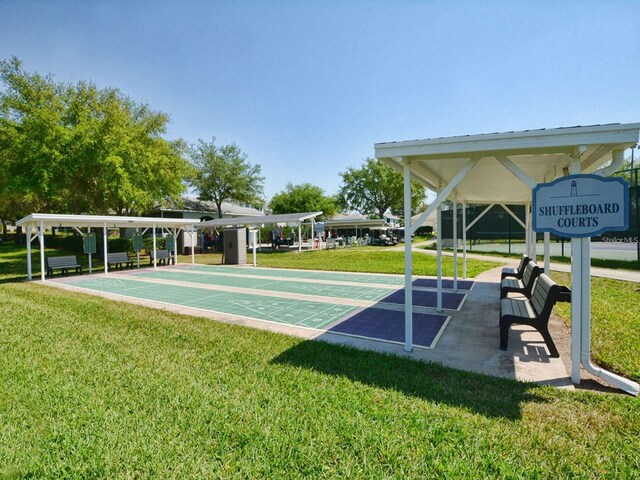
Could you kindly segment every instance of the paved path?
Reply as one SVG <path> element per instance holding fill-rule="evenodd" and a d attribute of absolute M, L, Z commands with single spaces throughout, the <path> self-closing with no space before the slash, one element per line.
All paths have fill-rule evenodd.
<path fill-rule="evenodd" d="M 595 267 L 591 267 L 591 275 L 597 277 L 601 277 L 631 282 L 640 283 L 640 272 L 637 271 L 623 270 Z M 513 266 L 519 264 L 519 258 L 513 258 L 496 256 L 485 254 L 471 253 L 467 252 L 467 258 L 492 261 L 506 265 Z M 436 251 L 423 249 L 426 246 L 433 245 L 433 240 L 412 245 L 412 252 L 423 254 L 436 255 Z M 551 270 L 556 271 L 570 273 L 572 265 L 552 262 L 550 265 Z M 448 256 L 453 256 L 453 253 L 449 251 L 443 251 L 443 255 Z M 394 250 L 399 250 L 404 251 L 404 246 L 394 247 Z M 462 252 L 459 251 L 458 256 L 461 261 L 462 258 Z M 543 261 L 543 257 L 538 257 L 541 264 Z"/>

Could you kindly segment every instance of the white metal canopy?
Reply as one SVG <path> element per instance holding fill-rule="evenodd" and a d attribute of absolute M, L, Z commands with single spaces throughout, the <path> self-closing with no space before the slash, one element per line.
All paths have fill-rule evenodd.
<path fill-rule="evenodd" d="M 16 222 L 16 225 L 25 228 L 27 240 L 27 269 L 28 279 L 32 279 L 31 252 L 31 243 L 37 236 L 40 246 L 41 281 L 45 281 L 44 230 L 51 227 L 71 227 L 84 234 L 80 229 L 85 227 L 88 233 L 92 228 L 102 230 L 104 241 L 104 272 L 108 274 L 108 266 L 107 257 L 108 251 L 107 232 L 108 228 L 119 228 L 152 229 L 153 237 L 153 266 L 157 268 L 156 243 L 156 228 L 167 229 L 177 239 L 178 233 L 182 230 L 193 231 L 194 227 L 200 221 L 192 219 L 186 219 L 146 217 L 96 215 L 45 214 L 41 213 L 33 213 Z M 174 251 L 174 262 L 177 263 L 177 247 Z M 91 255 L 89 255 L 89 266 L 91 270 Z M 194 253 L 192 248 L 192 262 L 194 262 Z M 139 254 L 137 259 L 139 267 L 140 261 Z M 34 228 L 36 232 L 32 234 Z"/>
<path fill-rule="evenodd" d="M 105 215 L 87 215 L 53 214 L 33 213 L 16 222 L 16 226 L 29 226 L 36 227 L 42 224 L 45 228 L 50 227 L 89 227 L 102 228 L 106 222 L 108 228 L 133 228 L 138 227 L 149 228 L 153 226 L 171 228 L 182 228 L 200 223 L 198 219 L 184 219 L 152 217 L 115 216 Z"/>
<path fill-rule="evenodd" d="M 468 204 L 506 203 L 515 204 L 528 204 L 531 200 L 531 189 L 521 182 L 515 181 L 513 174 L 501 160 L 511 161 L 524 173 L 536 183 L 548 182 L 565 175 L 570 168 L 573 160 L 579 158 L 582 173 L 591 173 L 612 159 L 613 150 L 623 150 L 637 144 L 640 123 L 571 127 L 451 137 L 375 144 L 375 154 L 378 159 L 401 171 L 405 161 L 409 163 L 412 178 L 432 190 L 437 192 L 449 184 L 452 180 L 471 159 L 478 160 L 478 164 L 453 190 L 451 197 Z"/>
<path fill-rule="evenodd" d="M 527 206 L 526 233 L 528 255 L 535 257 L 535 235 L 532 229 L 530 208 L 533 188 L 538 184 L 552 181 L 569 174 L 592 173 L 607 176 L 618 170 L 623 162 L 623 151 L 637 144 L 640 134 L 640 123 L 583 126 L 451 137 L 374 144 L 376 158 L 404 173 L 404 194 L 406 227 L 413 233 L 416 227 L 412 225 L 410 206 L 410 180 L 415 180 L 436 193 L 435 201 L 414 221 L 419 226 L 431 213 L 438 212 L 438 310 L 442 309 L 441 254 L 441 225 L 440 204 L 447 199 L 452 200 L 455 209 L 459 201 L 463 208 L 463 239 L 466 229 L 465 204 L 502 204 L 508 212 L 505 204 L 523 204 Z M 587 370 L 637 396 L 640 388 L 637 384 L 592 365 L 589 358 L 589 336 L 590 322 L 589 239 L 572 239 L 572 381 L 580 384 L 580 362 Z M 412 255 L 410 243 L 405 243 L 405 350 L 411 351 L 413 347 L 412 298 Z M 457 239 L 454 239 L 454 286 L 457 278 Z M 548 234 L 545 234 L 545 263 L 548 264 Z"/>
<path fill-rule="evenodd" d="M 198 228 L 225 226 L 253 226 L 266 224 L 289 223 L 297 223 L 314 218 L 322 214 L 322 210 L 315 212 L 309 212 L 255 216 L 249 217 L 239 217 L 216 219 L 197 223 Z"/>

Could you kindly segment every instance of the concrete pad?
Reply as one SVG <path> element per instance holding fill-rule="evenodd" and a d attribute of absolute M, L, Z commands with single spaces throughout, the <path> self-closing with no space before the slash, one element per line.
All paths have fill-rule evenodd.
<path fill-rule="evenodd" d="M 460 311 L 448 311 L 449 321 L 433 349 L 414 348 L 412 352 L 405 352 L 402 344 L 354 337 L 336 333 L 267 322 L 244 317 L 199 309 L 159 303 L 100 292 L 81 291 L 96 295 L 188 315 L 209 318 L 219 321 L 272 331 L 307 339 L 313 339 L 348 345 L 363 349 L 395 354 L 421 360 L 439 363 L 446 366 L 479 373 L 568 388 L 574 388 L 562 358 L 553 358 L 549 356 L 541 336 L 531 327 L 515 325 L 510 331 L 508 352 L 499 351 L 499 287 L 501 266 L 477 276 L 474 288 L 467 292 L 467 297 Z M 566 341 L 567 335 L 554 335 L 554 330 L 567 328 L 555 318 L 551 325 L 551 332 L 563 358 L 567 349 L 560 341 Z M 67 277 L 49 281 L 45 284 L 73 290 L 73 279 Z M 435 309 L 423 309 L 419 311 L 436 313 Z M 355 301 L 344 300 L 336 303 L 350 303 Z M 119 273 L 110 273 L 108 277 L 116 277 Z M 104 273 L 93 276 L 105 278 Z M 175 267 L 170 266 L 162 268 L 169 270 Z M 229 286 L 226 291 L 234 291 Z M 565 358 L 568 366 L 569 359 Z"/>

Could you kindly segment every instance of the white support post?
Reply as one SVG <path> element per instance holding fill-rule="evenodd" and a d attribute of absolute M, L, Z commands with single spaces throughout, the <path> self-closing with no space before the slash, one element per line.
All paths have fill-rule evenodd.
<path fill-rule="evenodd" d="M 138 249 L 136 252 L 137 267 L 139 270 L 140 266 L 140 252 Z M 136 227 L 136 233 L 139 233 L 139 227 Z"/>
<path fill-rule="evenodd" d="M 550 232 L 544 232 L 544 271 L 548 276 L 550 272 Z"/>
<path fill-rule="evenodd" d="M 458 248 L 457 225 L 457 200 L 453 200 L 453 216 L 452 214 L 453 221 L 453 271 L 453 288 L 456 292 L 458 288 Z"/>
<path fill-rule="evenodd" d="M 467 277 L 467 254 L 466 223 L 466 203 L 463 203 L 462 208 L 462 219 L 463 241 L 463 278 L 466 279 Z"/>
<path fill-rule="evenodd" d="M 404 350 L 410 353 L 413 349 L 413 319 L 412 284 L 412 253 L 411 236 L 412 228 L 411 221 L 411 175 L 408 163 L 405 163 L 403 168 L 404 182 L 404 210 L 405 232 L 405 263 L 404 267 L 405 271 L 405 343 Z"/>
<path fill-rule="evenodd" d="M 437 276 L 437 305 L 436 309 L 438 312 L 442 312 L 442 257 L 442 224 L 441 203 L 437 208 Z"/>
<path fill-rule="evenodd" d="M 25 235 L 27 243 L 26 245 L 27 249 L 27 279 L 32 281 L 32 268 L 31 253 L 32 231 L 32 227 L 29 223 L 29 225 L 25 225 Z"/>
<path fill-rule="evenodd" d="M 527 208 L 529 212 L 529 225 L 531 241 L 530 240 L 531 250 L 531 257 L 535 262 L 537 259 L 537 233 L 533 231 L 533 219 L 532 204 L 528 204 Z"/>
<path fill-rule="evenodd" d="M 191 235 L 190 234 L 191 239 L 191 255 L 192 265 L 195 264 L 195 245 L 194 245 L 196 237 L 196 231 L 193 226 L 192 224 L 190 229 Z"/>
<path fill-rule="evenodd" d="M 172 230 L 173 239 L 174 243 L 174 266 L 178 264 L 178 250 L 177 252 L 178 244 L 178 237 L 177 239 L 178 234 L 176 229 L 175 226 Z"/>
<path fill-rule="evenodd" d="M 104 269 L 104 273 L 108 275 L 108 235 L 107 224 L 108 223 L 104 222 L 103 227 L 103 253 Z"/>
<path fill-rule="evenodd" d="M 253 243 L 252 247 L 253 253 L 253 267 L 257 267 L 257 245 L 258 239 L 257 234 L 257 230 L 253 230 Z"/>
<path fill-rule="evenodd" d="M 572 238 L 571 241 L 571 378 L 573 383 L 580 384 L 581 378 L 580 370 L 581 362 L 581 356 L 582 296 L 583 289 L 582 282 L 582 243 L 580 238 Z M 573 158 L 571 165 L 571 174 L 579 174 L 581 171 L 581 165 L 580 158 Z"/>
<path fill-rule="evenodd" d="M 301 236 L 302 231 L 301 222 L 299 222 L 298 225 L 298 253 L 301 253 L 302 249 L 302 234 Z"/>
<path fill-rule="evenodd" d="M 574 384 L 580 384 L 581 378 L 580 372 L 581 360 L 581 354 L 582 300 L 582 263 L 581 259 L 582 255 L 582 243 L 580 238 L 571 238 L 571 270 L 572 274 L 571 279 L 571 379 Z"/>
<path fill-rule="evenodd" d="M 88 256 L 88 261 L 89 273 L 92 274 L 92 253 L 89 253 Z M 87 234 L 90 234 L 91 232 L 91 227 L 88 227 L 87 230 Z"/>
<path fill-rule="evenodd" d="M 153 268 L 157 270 L 157 255 L 156 234 L 156 225 L 154 222 L 153 227 L 153 231 L 152 235 L 153 241 Z"/>
<path fill-rule="evenodd" d="M 531 215 L 529 211 L 529 206 L 525 204 L 524 211 L 524 222 L 525 226 L 524 231 L 524 253 L 528 256 L 526 257 L 531 257 Z"/>
<path fill-rule="evenodd" d="M 44 222 L 41 221 L 40 223 L 38 235 L 39 239 L 40 249 L 40 254 L 41 276 L 41 280 L 45 282 L 45 255 L 44 232 Z"/>

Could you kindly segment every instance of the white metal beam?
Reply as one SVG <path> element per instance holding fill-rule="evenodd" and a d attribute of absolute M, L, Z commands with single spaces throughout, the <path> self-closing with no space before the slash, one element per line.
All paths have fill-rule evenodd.
<path fill-rule="evenodd" d="M 450 195 L 453 190 L 475 166 L 478 162 L 478 159 L 470 159 L 462 168 L 446 187 L 441 190 L 428 208 L 418 217 L 414 223 L 414 225 L 421 225 L 432 212 Z M 415 233 L 416 228 L 412 225 L 409 235 L 411 235 Z"/>
<path fill-rule="evenodd" d="M 524 228 L 526 228 L 526 226 L 524 222 L 510 209 L 509 209 L 507 205 L 503 204 L 500 204 L 504 210 L 516 220 L 518 224 L 519 224 Z"/>
<path fill-rule="evenodd" d="M 465 231 L 471 230 L 470 229 L 496 204 L 490 204 L 468 225 L 466 226 Z"/>
<path fill-rule="evenodd" d="M 533 189 L 538 183 L 533 179 L 517 165 L 506 157 L 496 157 L 497 160 L 508 170 L 521 181 L 526 184 L 529 188 Z"/>

